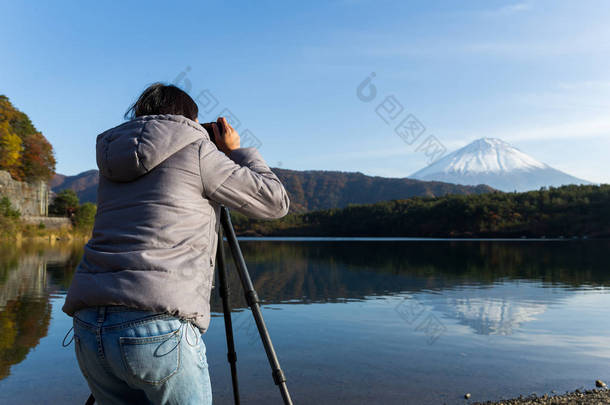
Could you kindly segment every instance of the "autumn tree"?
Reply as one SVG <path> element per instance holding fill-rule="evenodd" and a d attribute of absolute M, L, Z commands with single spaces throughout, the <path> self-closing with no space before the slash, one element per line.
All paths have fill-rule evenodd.
<path fill-rule="evenodd" d="M 39 131 L 25 136 L 23 140 L 23 152 L 21 160 L 21 170 L 23 174 L 23 178 L 28 181 L 42 180 L 46 182 L 52 178 L 55 172 L 55 159 L 53 155 L 53 150 L 51 145 L 43 135 Z"/>
<path fill-rule="evenodd" d="M 20 159 L 22 151 L 22 142 L 20 137 L 16 135 L 7 121 L 0 121 L 0 169 L 6 170 L 15 178 L 19 176 L 20 164 Z"/>
<path fill-rule="evenodd" d="M 32 182 L 38 180 L 49 181 L 55 173 L 56 162 L 51 144 L 34 126 L 28 116 L 14 107 L 6 96 L 0 94 L 0 170 L 7 170 L 15 180 Z"/>

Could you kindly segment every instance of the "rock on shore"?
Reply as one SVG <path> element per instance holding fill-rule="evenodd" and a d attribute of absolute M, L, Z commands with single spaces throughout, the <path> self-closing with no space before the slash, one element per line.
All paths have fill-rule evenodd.
<path fill-rule="evenodd" d="M 593 390 L 581 391 L 579 390 L 561 395 L 552 396 L 546 395 L 540 396 L 531 396 L 505 400 L 474 403 L 474 405 L 537 405 L 541 404 L 548 405 L 560 405 L 564 404 L 575 405 L 579 405 L 583 404 L 590 405 L 603 405 L 610 404 L 610 390 L 604 389 L 591 389 Z"/>

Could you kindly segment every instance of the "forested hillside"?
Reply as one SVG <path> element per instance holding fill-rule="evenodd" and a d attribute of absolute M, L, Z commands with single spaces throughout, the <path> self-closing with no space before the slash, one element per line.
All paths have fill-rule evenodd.
<path fill-rule="evenodd" d="M 323 171 L 316 170 L 299 171 L 274 168 L 273 170 L 285 186 L 291 199 L 291 212 L 299 213 L 315 210 L 345 207 L 349 204 L 365 204 L 397 199 L 403 199 L 417 196 L 426 197 L 436 197 L 451 194 L 465 195 L 487 193 L 494 190 L 490 187 L 484 185 L 476 186 L 465 186 L 433 181 L 434 182 L 414 180 L 407 178 L 387 178 L 376 176 L 368 176 L 358 172 Z"/>
<path fill-rule="evenodd" d="M 240 215 L 234 215 L 234 224 L 239 234 L 277 236 L 382 236 L 424 237 L 610 237 L 610 185 L 597 186 L 567 186 L 522 193 L 507 193 L 497 192 L 478 195 L 456 195 L 432 198 L 416 198 L 383 202 L 369 205 L 353 205 L 343 209 L 322 210 L 303 214 L 291 214 L 280 220 L 268 221 L 249 220 Z"/>
<path fill-rule="evenodd" d="M 89 170 L 74 176 L 67 176 L 59 174 L 56 174 L 50 182 L 51 189 L 56 193 L 58 193 L 63 190 L 68 189 L 75 191 L 78 197 L 81 202 L 91 202 L 95 203 L 97 199 L 98 170 Z"/>

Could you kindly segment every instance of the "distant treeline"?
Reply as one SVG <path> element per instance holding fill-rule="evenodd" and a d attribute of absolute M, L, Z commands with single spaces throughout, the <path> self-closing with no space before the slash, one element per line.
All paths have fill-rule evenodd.
<path fill-rule="evenodd" d="M 432 198 L 417 197 L 404 200 L 397 200 L 364 205 L 351 205 L 345 208 L 315 211 L 302 214 L 291 214 L 279 220 L 269 221 L 250 220 L 239 214 L 233 213 L 234 225 L 240 235 L 287 236 L 386 236 L 421 237 L 610 237 L 610 185 L 596 186 L 568 186 L 521 193 L 508 193 L 496 192 L 477 195 L 454 195 Z"/>

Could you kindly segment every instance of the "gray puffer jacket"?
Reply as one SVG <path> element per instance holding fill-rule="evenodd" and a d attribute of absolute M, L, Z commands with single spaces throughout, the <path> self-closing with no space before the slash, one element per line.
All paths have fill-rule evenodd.
<path fill-rule="evenodd" d="M 207 132 L 197 123 L 179 115 L 150 115 L 136 118 L 98 135 L 96 149 L 100 173 L 97 200 L 98 206 L 92 237 L 85 246 L 83 258 L 78 265 L 63 308 L 70 317 L 80 308 L 101 305 L 121 305 L 171 314 L 191 321 L 204 333 L 210 320 L 210 297 L 213 280 L 220 204 L 253 218 L 267 219 L 283 217 L 288 212 L 289 200 L 286 191 L 277 177 L 269 168 L 255 148 L 241 148 L 233 151 L 229 158 L 211 142 Z"/>

